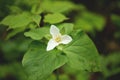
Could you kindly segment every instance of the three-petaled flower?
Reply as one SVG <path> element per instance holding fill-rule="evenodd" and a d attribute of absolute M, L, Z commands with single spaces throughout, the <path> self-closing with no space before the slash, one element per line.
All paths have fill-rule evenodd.
<path fill-rule="evenodd" d="M 50 30 L 50 34 L 52 35 L 52 39 L 50 39 L 47 45 L 47 49 L 45 50 L 49 51 L 53 49 L 60 44 L 67 44 L 71 42 L 72 40 L 72 38 L 68 35 L 61 35 L 60 31 L 55 25 L 51 25 Z"/>

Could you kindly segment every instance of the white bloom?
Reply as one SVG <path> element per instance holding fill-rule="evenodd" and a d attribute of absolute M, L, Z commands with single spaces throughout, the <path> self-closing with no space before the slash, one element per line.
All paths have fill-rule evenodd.
<path fill-rule="evenodd" d="M 72 38 L 68 35 L 61 35 L 60 31 L 55 25 L 51 25 L 50 30 L 50 34 L 52 35 L 52 39 L 50 39 L 47 45 L 47 49 L 46 50 L 48 51 L 53 49 L 60 44 L 67 44 L 72 41 Z"/>

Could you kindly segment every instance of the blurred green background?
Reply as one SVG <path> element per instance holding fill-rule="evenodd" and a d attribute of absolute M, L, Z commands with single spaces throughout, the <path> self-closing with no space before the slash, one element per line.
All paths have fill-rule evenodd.
<path fill-rule="evenodd" d="M 81 28 L 82 29 L 88 34 L 95 44 L 101 56 L 101 58 L 103 70 L 102 72 L 98 72 L 92 73 L 94 72 L 79 71 L 75 71 L 66 67 L 66 66 L 59 69 L 60 76 L 60 80 L 120 80 L 120 29 L 120 0 L 32 0 L 0 0 L 0 21 L 1 21 L 7 16 L 10 14 L 17 14 L 23 11 L 29 11 L 33 13 L 34 13 L 34 9 L 38 3 L 39 2 L 46 11 L 55 12 L 59 12 L 64 14 L 68 17 L 71 18 L 65 22 L 70 22 L 75 24 L 75 28 L 77 29 Z M 20 30 L 8 29 L 8 26 L 7 26 L 0 24 L 0 80 L 26 80 L 26 75 L 23 68 L 22 69 L 22 64 L 21 62 L 24 54 L 28 48 L 29 44 L 32 40 L 33 39 L 27 38 L 25 37 L 23 32 L 26 30 Z M 56 72 L 56 70 L 53 75 L 52 74 L 48 80 L 55 80 L 56 78 L 55 76 Z M 38 10 L 38 12 L 41 16 L 41 10 Z M 45 1 L 49 3 L 48 4 L 43 2 L 41 1 Z M 53 3 L 52 5 L 49 1 L 50 1 L 54 2 Z M 65 1 L 66 3 L 62 2 Z M 55 2 L 58 1 L 60 2 Z M 42 25 L 44 24 L 39 24 Z"/>

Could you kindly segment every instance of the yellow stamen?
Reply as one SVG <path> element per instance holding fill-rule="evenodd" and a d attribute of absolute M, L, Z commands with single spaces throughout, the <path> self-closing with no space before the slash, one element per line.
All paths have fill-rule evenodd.
<path fill-rule="evenodd" d="M 61 37 L 59 36 L 58 35 L 55 39 L 56 42 L 60 42 L 61 41 Z"/>

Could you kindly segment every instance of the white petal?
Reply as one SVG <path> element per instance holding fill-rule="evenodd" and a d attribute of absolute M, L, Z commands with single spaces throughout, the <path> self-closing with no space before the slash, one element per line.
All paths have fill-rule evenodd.
<path fill-rule="evenodd" d="M 66 44 L 67 44 L 72 41 L 72 38 L 68 35 L 64 35 L 63 34 L 61 43 Z"/>
<path fill-rule="evenodd" d="M 53 49 L 59 44 L 56 42 L 52 39 L 50 39 L 47 45 L 47 49 L 46 50 L 48 51 Z"/>
<path fill-rule="evenodd" d="M 61 35 L 60 32 L 60 31 L 55 25 L 51 25 L 50 29 L 50 33 L 52 36 L 54 38 L 59 35 Z"/>

